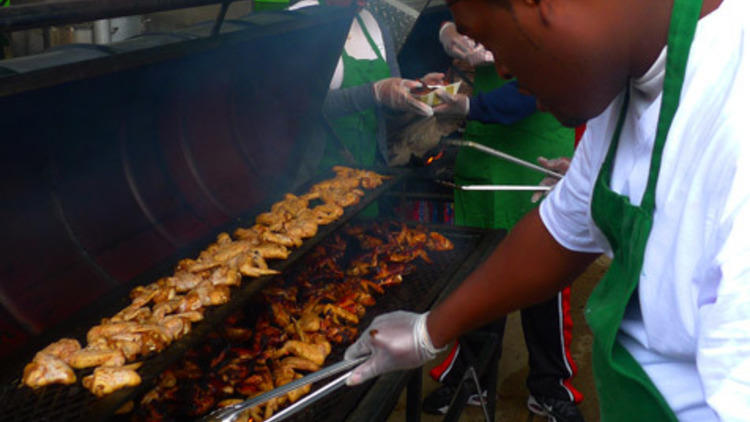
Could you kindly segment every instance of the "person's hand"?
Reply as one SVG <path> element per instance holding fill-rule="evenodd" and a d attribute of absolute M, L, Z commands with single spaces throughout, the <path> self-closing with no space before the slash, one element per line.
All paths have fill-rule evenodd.
<path fill-rule="evenodd" d="M 399 111 L 409 111 L 427 117 L 433 116 L 433 108 L 413 97 L 410 91 L 411 89 L 422 87 L 422 83 L 417 81 L 399 78 L 388 78 L 376 82 L 373 86 L 375 99 L 380 104 Z"/>
<path fill-rule="evenodd" d="M 486 65 L 494 63 L 494 56 L 492 52 L 488 50 L 480 43 L 479 43 L 472 53 L 467 56 L 466 60 L 471 66 L 475 66 Z"/>
<path fill-rule="evenodd" d="M 548 159 L 544 157 L 538 157 L 537 162 L 542 166 L 550 170 L 552 170 L 564 175 L 567 171 L 570 165 L 571 159 L 567 157 L 561 157 L 553 159 Z M 547 176 L 541 181 L 540 186 L 554 186 L 560 179 L 551 176 Z M 537 202 L 550 191 L 541 191 L 533 194 L 531 200 L 532 204 Z"/>
<path fill-rule="evenodd" d="M 471 65 L 475 66 L 492 63 L 494 62 L 494 55 L 481 44 L 476 42 L 472 39 L 458 32 L 453 22 L 448 22 L 441 27 L 439 34 L 439 38 L 443 46 L 446 53 L 451 57 L 466 61 Z"/>
<path fill-rule="evenodd" d="M 443 102 L 433 108 L 435 114 L 438 115 L 459 116 L 463 117 L 468 115 L 470 107 L 468 95 L 460 94 L 453 95 L 442 89 L 438 89 L 435 93 Z"/>
<path fill-rule="evenodd" d="M 345 351 L 345 359 L 352 360 L 362 356 L 370 355 L 369 359 L 354 369 L 352 373 L 347 380 L 347 385 L 351 386 L 360 384 L 383 373 L 403 369 L 415 368 L 434 358 L 441 350 L 435 348 L 427 333 L 426 324 L 427 313 L 421 314 L 402 311 L 398 311 L 378 316 L 372 323 L 361 335 L 358 340 Z"/>

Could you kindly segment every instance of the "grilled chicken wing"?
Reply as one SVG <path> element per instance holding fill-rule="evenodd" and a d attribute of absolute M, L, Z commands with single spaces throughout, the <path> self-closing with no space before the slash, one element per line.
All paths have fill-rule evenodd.
<path fill-rule="evenodd" d="M 64 338 L 56 342 L 52 343 L 40 351 L 40 353 L 46 353 L 51 355 L 57 358 L 62 360 L 67 363 L 71 355 L 77 351 L 81 350 L 81 345 L 77 340 L 69 338 Z"/>
<path fill-rule="evenodd" d="M 72 384 L 76 382 L 76 377 L 72 369 L 62 360 L 52 354 L 39 352 L 35 357 L 32 362 L 25 366 L 22 379 L 23 384 L 32 388 L 38 388 L 52 384 Z"/>
<path fill-rule="evenodd" d="M 125 362 L 125 357 L 120 350 L 98 349 L 92 349 L 87 347 L 76 352 L 71 355 L 69 360 L 70 364 L 73 368 L 80 369 L 98 366 L 122 366 Z"/>
<path fill-rule="evenodd" d="M 141 378 L 137 372 L 133 369 L 128 367 L 118 366 L 120 367 L 99 367 L 94 370 L 93 374 L 85 377 L 82 380 L 83 385 L 95 395 L 99 398 L 122 388 L 136 386 L 141 383 Z"/>

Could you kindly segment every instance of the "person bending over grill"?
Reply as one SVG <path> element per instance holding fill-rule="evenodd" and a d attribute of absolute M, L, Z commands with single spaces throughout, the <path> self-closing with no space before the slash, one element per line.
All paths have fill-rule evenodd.
<path fill-rule="evenodd" d="M 473 97 L 437 91 L 444 103 L 434 108 L 434 114 L 460 116 L 468 119 L 465 138 L 511 154 L 527 161 L 535 161 L 539 156 L 555 157 L 573 155 L 574 131 L 564 127 L 550 114 L 538 111 L 535 97 L 519 92 L 517 80 L 506 82 L 495 73 L 492 54 L 481 45 L 457 31 L 453 22 L 445 22 L 441 28 L 439 37 L 447 54 L 476 66 Z M 569 313 L 570 288 L 566 287 L 550 299 L 521 311 L 522 324 L 529 357 L 529 372 L 527 383 L 530 393 L 526 404 L 532 412 L 553 418 L 559 422 L 584 420 L 576 405 L 584 396 L 570 384 L 577 368 L 570 353 L 572 322 Z M 477 227 L 511 229 L 524 214 L 534 207 L 530 192 L 497 192 L 456 190 L 454 196 L 456 224 Z M 456 160 L 455 179 L 458 184 L 507 184 L 528 185 L 539 184 L 543 175 L 470 148 L 461 148 Z M 446 412 L 468 366 L 465 347 L 473 348 L 471 355 L 478 356 L 484 343 L 475 344 L 465 337 L 461 346 L 456 342 L 445 360 L 430 371 L 430 375 L 443 385 L 424 398 L 423 411 L 442 415 Z M 494 331 L 502 342 L 505 326 L 504 317 L 483 329 Z M 479 405 L 478 395 L 469 396 L 469 404 Z M 482 374 L 482 383 L 486 382 L 487 374 Z"/>
<path fill-rule="evenodd" d="M 750 154 L 748 109 L 750 100 L 750 8 L 747 0 L 448 0 L 459 30 L 483 43 L 560 121 L 571 127 L 588 120 L 587 128 L 567 173 L 538 209 L 528 212 L 496 250 L 452 295 L 427 314 L 400 312 L 380 316 L 347 351 L 346 358 L 370 354 L 370 359 L 355 369 L 347 382 L 356 384 L 384 372 L 423 365 L 459 335 L 517 309 L 547 300 L 574 280 L 602 252 L 613 256 L 612 264 L 589 298 L 585 315 L 594 336 L 592 357 L 602 421 L 747 420 L 750 410 L 750 330 Z"/>
<path fill-rule="evenodd" d="M 333 134 L 329 133 L 323 151 L 318 151 L 320 170 L 328 170 L 334 165 L 372 166 L 376 163 L 385 163 L 387 158 L 386 131 L 384 112 L 406 112 L 428 117 L 433 115 L 432 108 L 410 95 L 410 89 L 421 87 L 422 82 L 401 78 L 393 40 L 386 25 L 380 25 L 372 14 L 363 8 L 364 2 L 358 2 L 359 11 L 353 21 L 342 52 L 330 83 L 330 89 L 323 106 L 324 115 L 331 124 Z M 302 0 L 291 6 L 290 10 L 319 5 L 319 0 Z M 421 80 L 428 84 L 439 83 L 445 75 L 438 73 L 430 73 Z M 351 0 L 328 0 L 324 4 L 338 6 L 350 6 Z"/>

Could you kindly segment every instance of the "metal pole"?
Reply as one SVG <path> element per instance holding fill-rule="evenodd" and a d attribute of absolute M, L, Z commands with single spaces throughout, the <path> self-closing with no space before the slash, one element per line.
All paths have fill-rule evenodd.
<path fill-rule="evenodd" d="M 211 35 L 213 37 L 219 34 L 222 25 L 229 7 L 232 1 L 226 1 L 221 4 L 221 7 L 216 19 L 212 28 Z"/>

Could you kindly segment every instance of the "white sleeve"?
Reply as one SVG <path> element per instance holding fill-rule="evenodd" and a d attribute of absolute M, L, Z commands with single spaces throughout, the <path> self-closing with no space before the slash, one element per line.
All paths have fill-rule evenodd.
<path fill-rule="evenodd" d="M 706 304 L 700 306 L 697 330 L 697 354 L 696 363 L 700 374 L 707 403 L 723 420 L 746 420 L 750 414 L 750 187 L 747 182 L 750 177 L 750 160 L 738 161 L 731 186 L 716 234 L 712 236 L 709 247 L 715 251 L 713 260 L 703 283 L 712 290 L 704 295 Z"/>
<path fill-rule="evenodd" d="M 540 207 L 540 216 L 545 226 L 549 232 L 559 244 L 568 249 L 579 252 L 602 253 L 603 249 L 597 242 L 590 229 L 590 200 L 601 160 L 594 157 L 596 144 L 601 139 L 594 139 L 600 131 L 592 127 L 588 127 L 575 153 L 568 171 L 564 177 L 543 201 Z"/>

